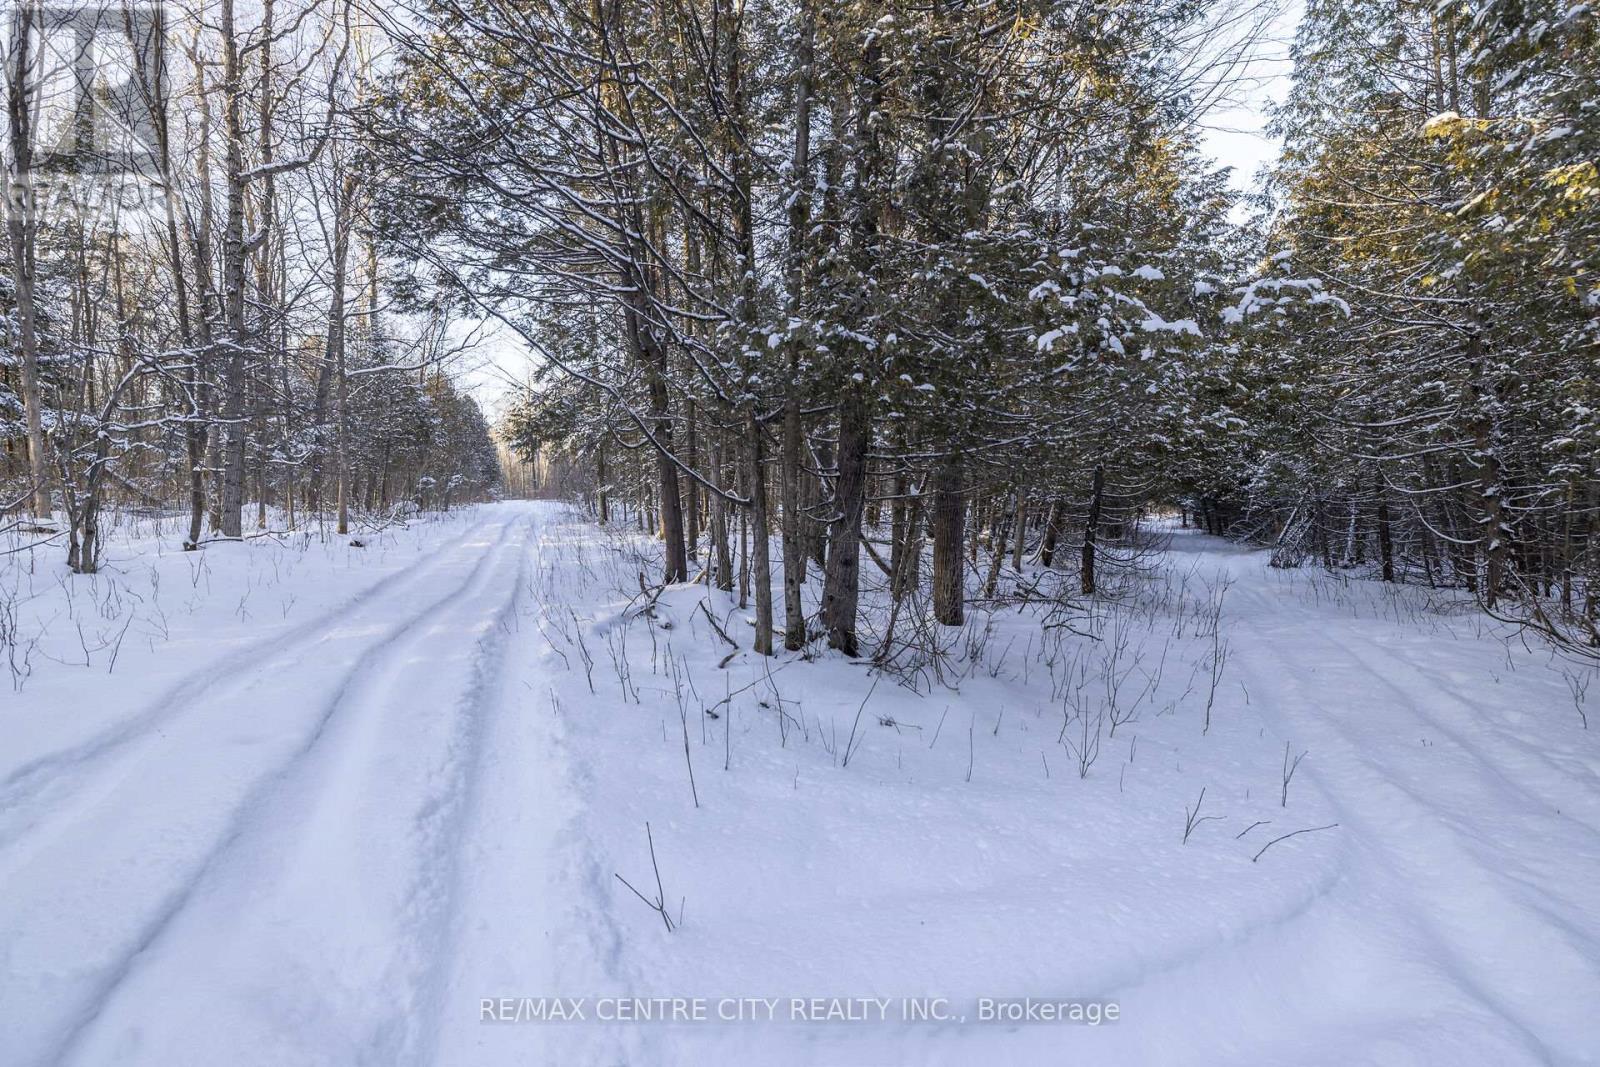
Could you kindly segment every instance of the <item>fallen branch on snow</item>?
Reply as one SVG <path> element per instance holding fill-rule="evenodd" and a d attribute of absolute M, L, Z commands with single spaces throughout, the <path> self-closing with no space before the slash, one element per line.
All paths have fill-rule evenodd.
<path fill-rule="evenodd" d="M 1268 841 L 1263 847 L 1251 860 L 1254 864 L 1272 845 L 1298 835 L 1330 829 L 1337 828 L 1340 824 L 1328 824 L 1328 825 L 1297 830 Z"/>

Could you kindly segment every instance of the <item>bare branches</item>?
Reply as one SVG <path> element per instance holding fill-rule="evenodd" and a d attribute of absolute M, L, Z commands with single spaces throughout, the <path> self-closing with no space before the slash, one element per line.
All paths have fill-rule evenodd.
<path fill-rule="evenodd" d="M 1303 834 L 1321 831 L 1338 827 L 1338 823 L 1321 826 L 1306 828 L 1294 831 L 1269 840 L 1252 858 L 1253 863 L 1259 860 L 1262 855 L 1275 844 Z"/>
<path fill-rule="evenodd" d="M 1284 753 L 1280 806 L 1286 808 L 1288 789 L 1295 772 L 1303 759 L 1308 753 L 1304 751 L 1294 757 L 1292 763 L 1289 758 L 1290 748 L 1289 742 L 1285 742 Z"/>
<path fill-rule="evenodd" d="M 660 916 L 668 933 L 675 929 L 675 923 L 665 908 L 665 895 L 649 822 L 645 823 L 652 867 L 658 891 L 654 899 L 647 897 L 618 873 L 614 873 L 614 877 L 632 892 L 637 897 Z M 680 922 L 682 913 L 680 908 Z"/>
<path fill-rule="evenodd" d="M 862 701 L 854 718 L 841 763 L 842 767 L 848 767 L 849 762 L 858 746 L 856 739 L 858 729 L 862 715 L 875 690 L 882 675 L 874 677 L 873 681 Z M 861 743 L 864 743 L 865 737 L 863 733 Z"/>
<path fill-rule="evenodd" d="M 720 638 L 735 651 L 740 649 L 738 643 L 731 638 L 712 615 L 705 601 L 701 600 L 698 605 L 715 633 Z"/>
<path fill-rule="evenodd" d="M 1220 821 L 1223 816 L 1201 816 L 1200 812 L 1206 791 L 1203 787 L 1193 806 L 1185 808 L 1185 826 L 1182 841 L 1185 846 L 1194 830 L 1207 821 Z"/>

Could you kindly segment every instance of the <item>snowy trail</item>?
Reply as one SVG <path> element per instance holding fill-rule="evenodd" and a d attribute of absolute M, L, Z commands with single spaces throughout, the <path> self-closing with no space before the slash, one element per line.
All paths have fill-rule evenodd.
<path fill-rule="evenodd" d="M 475 526 L 452 539 L 437 556 L 426 557 L 407 570 L 364 589 L 352 599 L 301 626 L 197 666 L 144 709 L 116 720 L 115 725 L 63 749 L 45 752 L 13 769 L 0 782 L 0 854 L 17 838 L 33 832 L 41 820 L 62 817 L 62 801 L 81 793 L 94 779 L 115 776 L 117 767 L 129 760 L 128 752 L 158 736 L 168 721 L 262 684 L 275 668 L 285 670 L 308 656 L 318 656 L 323 645 L 348 638 L 363 618 L 399 611 L 392 602 L 437 576 L 441 567 L 450 566 L 447 556 L 477 543 L 483 531 Z M 466 548 L 469 560 L 476 553 Z"/>
<path fill-rule="evenodd" d="M 781 700 L 811 726 L 783 737 L 760 686 L 713 719 L 680 721 L 667 665 L 675 657 L 714 693 L 765 677 L 755 656 L 729 657 L 698 620 L 705 589 L 669 589 L 653 622 L 620 623 L 639 565 L 558 505 L 510 503 L 476 509 L 459 535 L 335 609 L 175 680 L 163 702 L 111 709 L 99 734 L 20 759 L 0 787 L 0 1063 L 102 1065 L 700 1064 L 1227 1063 L 1578 1064 L 1600 1062 L 1600 764 L 1540 655 L 1406 614 L 1382 587 L 1268 570 L 1264 555 L 1178 532 L 1164 567 L 1209 586 L 1224 576 L 1228 664 L 1209 735 L 1193 703 L 1133 720 L 1086 777 L 1065 766 L 1043 666 L 1014 679 L 997 665 L 930 699 L 883 685 L 873 703 L 875 724 L 847 770 L 832 757 L 873 685 L 858 664 L 784 661 Z M 1097 1029 L 955 1025 L 495 1025 L 479 1021 L 480 998 L 556 995 L 890 995 L 1104 994 L 1122 1003 L 1125 1022 Z M 669 893 L 688 904 L 688 924 L 669 935 L 613 875 L 648 877 L 643 823 L 653 823 Z M 1204 785 L 1213 821 L 1183 843 L 1178 815 Z M 1276 764 L 1285 745 L 1309 752 L 1281 808 Z M 1250 862 L 1271 836 L 1335 821 L 1340 828 L 1285 840 Z M 579 634 L 600 663 L 591 686 L 581 666 Z M 748 633 L 729 601 L 716 608 L 736 634 Z M 1163 649 L 1165 616 L 1138 638 Z M 631 683 L 605 662 L 632 655 Z M 1185 684 L 1175 658 L 1168 689 Z"/>
<path fill-rule="evenodd" d="M 1428 1039 L 1439 1051 L 1454 1047 L 1463 1062 L 1590 1062 L 1597 1054 L 1592 1006 L 1600 988 L 1600 898 L 1592 889 L 1600 864 L 1600 805 L 1592 760 L 1560 765 L 1502 724 L 1507 696 L 1516 691 L 1515 662 L 1498 641 L 1438 641 L 1384 621 L 1346 617 L 1336 610 L 1307 612 L 1305 602 L 1275 587 L 1259 553 L 1234 556 L 1212 550 L 1208 555 L 1235 583 L 1229 592 L 1230 669 L 1239 670 L 1265 728 L 1309 756 L 1290 789 L 1315 785 L 1361 853 L 1323 907 L 1343 911 L 1353 939 L 1365 928 L 1388 931 L 1374 955 L 1394 968 L 1388 988 L 1438 991 L 1401 977 L 1414 968 L 1448 978 L 1437 1032 Z M 1505 690 L 1485 693 L 1454 679 L 1483 679 L 1485 656 L 1506 657 Z M 1559 714 L 1533 697 L 1513 718 Z"/>
<path fill-rule="evenodd" d="M 486 509 L 474 529 L 423 565 L 236 677 L 200 689 L 205 699 L 178 704 L 114 747 L 98 746 L 62 776 L 77 790 L 45 789 L 55 809 L 0 854 L 1 872 L 28 868 L 0 921 L 0 953 L 7 979 L 0 1044 L 21 1062 L 222 1061 L 246 1047 L 264 1062 L 387 1062 L 417 1042 L 417 1031 L 389 1023 L 399 1017 L 425 1029 L 413 1002 L 426 999 L 452 889 L 449 843 L 468 808 L 477 745 L 522 576 L 532 515 L 525 509 Z M 281 1049 L 311 1014 L 340 1011 L 353 1032 L 349 1048 Z M 266 996 L 254 1014 L 268 1029 L 247 1039 L 218 999 Z M 390 1013 L 347 1002 L 351 995 L 388 1001 Z M 407 881 L 390 861 L 397 854 L 413 861 Z M 270 1004 L 272 990 L 292 993 L 298 1003 Z M 214 1032 L 195 1025 L 209 1014 L 220 1021 Z M 203 1055 L 197 1032 L 216 1042 Z M 324 1047 L 329 1028 L 314 1029 Z"/>

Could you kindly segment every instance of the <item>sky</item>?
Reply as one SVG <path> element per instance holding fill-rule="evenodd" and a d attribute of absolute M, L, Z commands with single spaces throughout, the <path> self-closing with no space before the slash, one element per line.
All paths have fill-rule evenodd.
<path fill-rule="evenodd" d="M 1274 161 L 1281 144 L 1264 132 L 1270 107 L 1283 101 L 1288 91 L 1291 68 L 1288 48 L 1304 12 L 1304 0 L 1244 0 L 1248 3 L 1273 4 L 1262 39 L 1253 44 L 1251 59 L 1238 72 L 1238 81 L 1229 99 L 1214 107 L 1201 121 L 1204 132 L 1201 142 L 1218 163 L 1232 168 L 1231 183 L 1239 191 L 1253 188 L 1259 168 Z"/>
<path fill-rule="evenodd" d="M 1261 90 L 1257 106 L 1231 108 L 1215 116 L 1208 124 L 1203 140 L 1207 152 L 1221 164 L 1231 167 L 1230 183 L 1233 188 L 1243 191 L 1252 188 L 1259 169 L 1275 160 L 1280 143 L 1264 133 L 1265 111 L 1260 105 L 1269 97 L 1274 101 L 1281 100 L 1281 85 L 1274 84 Z"/>

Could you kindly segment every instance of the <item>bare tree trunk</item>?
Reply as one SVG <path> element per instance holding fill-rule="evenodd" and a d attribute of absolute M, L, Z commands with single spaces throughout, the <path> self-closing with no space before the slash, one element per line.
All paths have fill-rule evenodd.
<path fill-rule="evenodd" d="M 1381 563 L 1382 581 L 1395 582 L 1391 521 L 1387 497 L 1380 482 L 1378 489 L 1377 512 L 1377 532 Z"/>
<path fill-rule="evenodd" d="M 805 537 L 801 508 L 801 459 L 802 435 L 799 372 L 803 337 L 789 338 L 789 389 L 785 398 L 781 450 L 781 508 L 785 619 L 785 648 L 795 652 L 805 645 L 805 629 L 802 591 L 806 569 Z M 794 86 L 795 135 L 791 171 L 796 186 L 790 194 L 788 226 L 788 266 L 787 291 L 790 319 L 798 322 L 806 275 L 806 231 L 810 224 L 810 148 L 815 16 L 812 0 L 800 0 L 801 33 L 797 47 Z"/>
<path fill-rule="evenodd" d="M 333 246 L 330 269 L 330 303 L 327 325 L 325 363 L 333 368 L 337 395 L 335 438 L 337 533 L 343 535 L 349 533 L 349 440 L 346 299 L 346 280 L 351 222 L 350 214 L 357 187 L 355 175 L 346 175 L 336 192 L 333 223 Z"/>
<path fill-rule="evenodd" d="M 728 504 L 720 492 L 713 497 L 711 522 L 715 565 L 716 587 L 725 592 L 732 592 L 734 587 L 729 541 Z M 716 484 L 719 490 L 724 487 L 725 453 L 724 433 L 719 426 L 712 458 Z"/>
<path fill-rule="evenodd" d="M 258 199 L 260 219 L 253 229 L 257 235 L 252 242 L 256 263 L 256 296 L 261 324 L 258 335 L 266 344 L 265 366 L 270 371 L 273 350 L 277 348 L 287 358 L 285 337 L 281 346 L 273 342 L 273 322 L 282 320 L 271 310 L 276 298 L 272 282 L 272 246 L 270 242 L 276 223 L 276 180 L 270 171 L 264 177 Z M 262 161 L 272 158 L 275 94 L 270 88 L 273 68 L 274 12 L 275 0 L 263 0 L 261 35 L 256 47 L 260 60 L 258 90 L 258 151 Z M 267 498 L 269 490 L 265 442 L 269 423 L 266 378 L 262 378 L 254 408 L 262 415 L 258 438 L 264 443 L 257 454 L 257 527 L 264 530 L 267 526 Z"/>
<path fill-rule="evenodd" d="M 635 317 L 634 335 L 640 339 L 640 355 L 646 366 L 653 433 L 657 441 L 656 462 L 660 496 L 660 534 L 664 542 L 665 582 L 671 584 L 688 580 L 688 568 L 684 533 L 683 510 L 676 462 L 669 455 L 673 440 L 666 376 L 666 353 L 654 339 L 642 337 Z"/>
<path fill-rule="evenodd" d="M 1045 569 L 1051 568 L 1065 511 L 1065 502 L 1063 498 L 1057 497 L 1051 504 L 1042 537 L 1040 552 L 1040 563 Z M 1185 509 L 1185 525 L 1187 525 L 1187 509 Z"/>
<path fill-rule="evenodd" d="M 824 503 L 831 504 L 828 488 L 820 474 L 804 479 L 805 484 L 803 515 L 801 520 L 802 532 L 808 554 L 819 570 L 826 571 L 828 538 L 832 522 L 824 517 Z M 831 442 L 823 438 L 815 443 L 814 471 L 821 472 L 833 467 L 833 451 Z"/>
<path fill-rule="evenodd" d="M 964 623 L 964 566 L 963 551 L 965 535 L 966 502 L 964 494 L 962 463 L 958 456 L 950 456 L 941 462 L 933 476 L 933 506 L 932 525 L 933 545 L 932 580 L 934 617 L 940 624 L 958 626 Z"/>
<path fill-rule="evenodd" d="M 5 195 L 12 278 L 15 292 L 20 370 L 31 509 L 36 518 L 50 518 L 52 509 L 49 487 L 49 469 L 38 368 L 37 313 L 35 303 L 36 202 L 31 167 L 33 150 L 32 131 L 36 92 L 30 81 L 35 53 L 33 12 L 26 10 L 8 12 L 14 34 L 6 74 L 10 158 L 7 162 Z"/>
<path fill-rule="evenodd" d="M 739 529 L 738 546 L 739 569 L 738 586 L 738 605 L 741 610 L 748 607 L 750 587 L 750 552 L 747 538 L 749 534 L 749 511 L 742 507 L 738 512 L 738 525 Z M 748 494 L 748 470 L 738 463 L 738 449 L 735 451 L 735 465 L 739 467 L 737 480 L 740 493 Z"/>
<path fill-rule="evenodd" d="M 801 511 L 800 415 L 797 401 L 792 395 L 785 405 L 781 459 L 781 494 L 782 552 L 784 576 L 784 647 L 792 652 L 801 649 L 805 642 L 805 626 L 802 592 L 806 569 L 804 530 Z"/>
<path fill-rule="evenodd" d="M 245 326 L 244 303 L 245 262 L 248 252 L 244 231 L 245 185 L 241 112 L 243 92 L 233 0 L 220 0 L 220 33 L 223 56 L 223 85 L 226 209 L 223 249 L 223 309 L 225 341 L 228 347 L 225 363 L 223 415 L 227 425 L 223 456 L 223 480 L 221 498 L 221 533 L 226 537 L 242 537 L 242 512 L 248 430 L 245 415 L 248 335 Z"/>
<path fill-rule="evenodd" d="M 213 293 L 211 288 L 213 209 L 210 150 L 212 121 L 207 80 L 208 61 L 200 45 L 201 26 L 195 25 L 191 45 L 194 70 L 199 145 L 195 156 L 198 181 L 198 216 L 189 232 L 194 251 L 194 270 L 197 309 L 196 330 L 201 343 L 189 379 L 194 409 L 186 440 L 190 470 L 190 524 L 187 544 L 192 548 L 198 544 L 207 507 L 206 480 L 216 467 L 217 437 L 210 424 L 213 405 L 209 368 L 214 350 Z M 220 528 L 220 498 L 214 492 L 210 505 L 211 529 Z M 174 192 L 169 182 L 169 202 Z"/>
<path fill-rule="evenodd" d="M 685 484 L 686 553 L 689 560 L 695 559 L 701 534 L 700 527 L 700 492 L 698 482 L 693 478 L 687 478 Z M 688 400 L 685 405 L 687 412 L 687 465 L 690 470 L 698 470 L 699 436 L 697 414 L 697 404 L 692 400 Z"/>
<path fill-rule="evenodd" d="M 1097 538 L 1103 502 L 1104 484 L 1104 469 L 1098 463 L 1093 471 L 1091 498 L 1088 515 L 1085 524 L 1081 571 L 1081 590 L 1087 596 L 1096 592 L 1096 577 L 1095 570 Z"/>
<path fill-rule="evenodd" d="M 865 463 L 870 435 L 870 415 L 866 393 L 861 383 L 852 383 L 845 391 L 841 403 L 834 520 L 831 532 L 822 606 L 822 619 L 829 636 L 829 645 L 853 657 L 859 652 L 856 628 L 859 593 L 859 568 L 860 540 L 865 501 Z"/>
<path fill-rule="evenodd" d="M 1486 607 L 1492 609 L 1496 607 L 1504 576 L 1506 552 L 1509 531 L 1505 522 L 1500 461 L 1494 443 L 1494 423 L 1481 382 L 1485 361 L 1480 323 L 1475 312 L 1471 315 L 1468 357 L 1480 379 L 1471 384 L 1471 397 L 1474 403 L 1472 430 L 1474 441 L 1473 466 L 1477 473 L 1478 502 L 1483 514 L 1479 545 L 1483 560 L 1483 585 L 1481 594 Z"/>
<path fill-rule="evenodd" d="M 752 554 L 753 576 L 755 584 L 756 620 L 754 650 L 761 655 L 772 655 L 773 619 L 770 555 L 764 462 L 764 445 L 762 431 L 753 411 L 748 418 L 749 448 L 749 490 L 751 502 Z"/>
<path fill-rule="evenodd" d="M 1012 567 L 1020 574 L 1023 566 L 1027 539 L 1028 495 L 1020 488 L 1017 494 L 1016 513 L 1012 535 L 1013 547 Z"/>
<path fill-rule="evenodd" d="M 755 244 L 746 106 L 742 64 L 742 0 L 735 0 L 740 9 L 728 12 L 731 27 L 727 72 L 732 130 L 729 138 L 736 200 L 734 215 L 735 233 L 740 259 L 740 277 L 737 316 L 751 351 L 755 351 L 757 282 L 758 267 Z M 756 615 L 753 648 L 760 655 L 771 655 L 773 642 L 773 614 L 770 549 L 765 467 L 765 443 L 754 397 L 746 401 L 745 428 L 748 438 L 747 486 L 750 503 L 751 543 L 747 569 L 755 586 Z"/>

